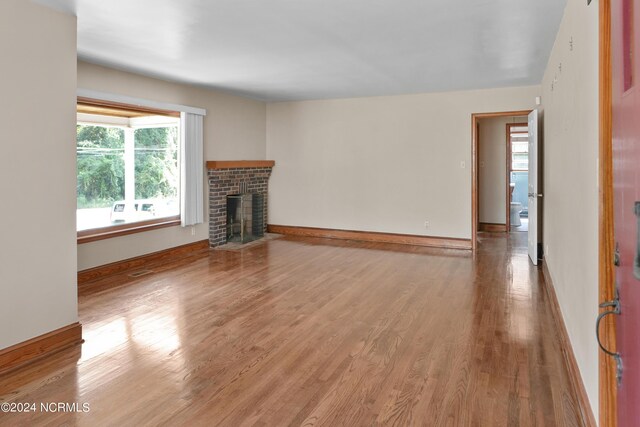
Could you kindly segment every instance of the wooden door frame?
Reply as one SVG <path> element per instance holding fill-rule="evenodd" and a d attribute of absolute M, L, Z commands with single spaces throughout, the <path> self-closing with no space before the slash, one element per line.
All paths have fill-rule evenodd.
<path fill-rule="evenodd" d="M 614 298 L 615 278 L 613 265 L 614 249 L 614 230 L 613 223 L 614 219 L 613 198 L 612 108 L 611 18 L 611 0 L 599 0 L 599 166 L 598 170 L 599 196 L 599 302 L 610 300 Z M 614 359 L 599 351 L 599 426 L 604 427 L 612 427 L 617 426 L 617 385 Z M 601 328 L 600 333 L 601 340 L 606 347 L 615 351 L 616 334 L 615 321 L 611 315 Z"/>
<path fill-rule="evenodd" d="M 511 194 L 510 183 L 510 176 L 512 163 L 511 160 L 512 151 L 510 134 L 511 134 L 510 128 L 515 127 L 528 127 L 528 123 L 507 123 L 506 126 L 506 220 L 507 232 L 511 232 L 510 215 L 510 198 Z"/>
<path fill-rule="evenodd" d="M 472 131 L 472 151 L 471 174 L 472 178 L 471 183 L 472 191 L 471 197 L 472 211 L 471 215 L 472 237 L 472 250 L 476 252 L 477 246 L 477 234 L 479 226 L 478 207 L 478 193 L 479 189 L 478 185 L 479 179 L 478 156 L 478 141 L 479 137 L 478 132 L 479 119 L 499 117 L 518 116 L 527 116 L 532 110 L 520 110 L 516 111 L 495 112 L 481 113 L 472 113 L 471 117 Z"/>

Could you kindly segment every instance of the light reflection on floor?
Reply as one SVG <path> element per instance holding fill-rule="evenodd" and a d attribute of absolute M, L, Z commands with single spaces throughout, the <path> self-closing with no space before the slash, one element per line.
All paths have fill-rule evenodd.
<path fill-rule="evenodd" d="M 415 424 L 438 425 L 442 412 L 453 421 L 487 419 L 480 425 L 508 425 L 515 413 L 521 420 L 536 419 L 536 425 L 553 425 L 553 421 L 565 417 L 576 425 L 561 353 L 555 340 L 546 300 L 541 294 L 541 275 L 527 257 L 527 233 L 480 233 L 478 253 L 318 239 L 282 238 L 238 252 L 214 251 L 205 256 L 140 278 L 126 279 L 118 287 L 93 289 L 80 295 L 79 306 L 86 341 L 80 353 L 45 362 L 42 372 L 32 366 L 26 380 L 15 374 L 4 395 L 15 401 L 40 401 L 53 399 L 91 403 L 90 414 L 25 414 L 20 423 L 0 425 L 198 425 L 229 424 L 294 425 L 335 415 L 332 409 L 364 391 L 372 391 L 370 403 L 379 410 L 345 411 L 343 418 L 356 414 L 360 418 L 348 425 L 380 425 L 400 407 Z M 447 408 L 445 397 L 457 400 L 461 388 L 474 392 L 468 398 L 478 405 Z M 408 407 L 396 384 L 414 384 Z M 568 404 L 556 407 L 550 400 L 552 394 Z M 511 408 L 512 396 L 520 403 Z M 392 371 L 396 380 L 387 381 Z"/>
<path fill-rule="evenodd" d="M 509 268 L 512 274 L 508 283 L 509 287 L 509 296 L 510 300 L 509 309 L 509 321 L 508 330 L 511 337 L 515 340 L 522 342 L 528 342 L 531 338 L 531 320 L 532 303 L 533 299 L 530 276 L 533 266 L 529 260 L 528 255 L 521 254 L 510 259 Z"/>
<path fill-rule="evenodd" d="M 512 232 L 516 231 L 517 232 L 527 232 L 528 230 L 529 219 L 525 217 L 520 219 L 522 225 L 518 226 L 512 226 L 511 229 Z"/>
<path fill-rule="evenodd" d="M 89 323 L 83 334 L 85 341 L 82 347 L 82 355 L 78 363 L 78 389 L 84 392 L 91 390 L 102 394 L 101 389 L 96 389 L 96 384 L 103 388 L 105 384 L 123 377 L 123 372 L 132 371 L 143 367 L 152 373 L 154 365 L 164 373 L 164 385 L 158 386 L 178 390 L 182 379 L 181 372 L 185 362 L 183 353 L 175 350 L 182 348 L 181 337 L 176 322 L 180 308 L 179 300 L 171 301 L 166 301 L 165 309 L 160 312 L 137 310 L 114 313 L 107 322 L 93 325 Z M 119 347 L 128 347 L 128 351 L 116 351 Z M 116 363 L 103 363 L 107 361 Z M 177 373 L 173 377 L 171 373 Z"/>

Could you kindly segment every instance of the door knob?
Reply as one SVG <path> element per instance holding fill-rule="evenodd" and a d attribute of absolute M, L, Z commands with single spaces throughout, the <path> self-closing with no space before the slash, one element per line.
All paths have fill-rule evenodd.
<path fill-rule="evenodd" d="M 535 194 L 537 193 L 528 193 L 528 197 L 530 198 L 537 197 L 535 196 L 542 198 L 543 196 L 543 194 L 541 193 Z"/>

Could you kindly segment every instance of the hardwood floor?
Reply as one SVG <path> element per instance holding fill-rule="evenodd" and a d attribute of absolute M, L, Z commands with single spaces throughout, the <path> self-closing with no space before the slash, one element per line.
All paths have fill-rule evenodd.
<path fill-rule="evenodd" d="M 331 425 L 378 425 L 567 426 L 580 425 L 575 397 L 569 385 L 540 272 L 529 263 L 526 252 L 526 233 L 482 236 L 477 255 L 462 251 L 295 237 L 277 239 L 240 251 L 205 251 L 137 278 L 122 275 L 82 288 L 78 307 L 86 341 L 81 350 L 68 350 L 0 378 L 0 402 L 46 402 L 89 403 L 90 412 L 0 413 L 0 425 L 225 425 L 232 426 Z"/>

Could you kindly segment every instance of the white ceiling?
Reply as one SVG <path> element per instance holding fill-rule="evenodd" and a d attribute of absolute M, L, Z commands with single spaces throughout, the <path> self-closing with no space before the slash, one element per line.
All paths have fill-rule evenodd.
<path fill-rule="evenodd" d="M 292 100 L 385 95 L 540 84 L 567 0 L 107 0 L 36 0 L 41 3 L 76 14 L 78 18 L 78 56 L 83 60 L 170 80 L 205 86 L 264 100 Z"/>

